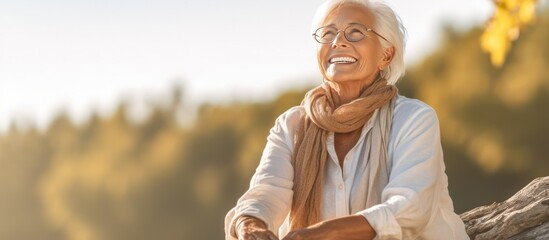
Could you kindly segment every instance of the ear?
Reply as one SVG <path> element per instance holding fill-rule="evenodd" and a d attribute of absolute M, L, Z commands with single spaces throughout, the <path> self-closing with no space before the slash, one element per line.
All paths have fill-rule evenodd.
<path fill-rule="evenodd" d="M 381 70 L 385 69 L 391 62 L 394 56 L 395 50 L 396 49 L 392 46 L 389 47 L 384 49 L 383 56 L 378 65 L 378 69 Z"/>

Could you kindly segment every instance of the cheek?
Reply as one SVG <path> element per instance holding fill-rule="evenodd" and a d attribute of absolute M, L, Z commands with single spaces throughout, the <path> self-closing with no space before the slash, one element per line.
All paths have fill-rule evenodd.
<path fill-rule="evenodd" d="M 327 51 L 326 51 L 325 47 L 320 44 L 319 43 L 316 49 L 317 54 L 317 58 L 319 62 L 323 59 L 325 58 L 326 54 Z"/>
<path fill-rule="evenodd" d="M 320 46 L 317 46 L 317 61 L 320 68 L 323 72 L 325 71 L 327 66 L 326 65 L 327 60 L 326 60 L 328 52 L 329 48 L 328 50 L 324 45 L 317 44 Z"/>
<path fill-rule="evenodd" d="M 366 71 L 373 71 L 377 69 L 377 67 L 381 61 L 382 57 L 381 52 L 377 49 L 363 49 L 362 60 L 360 65 L 360 69 Z"/>

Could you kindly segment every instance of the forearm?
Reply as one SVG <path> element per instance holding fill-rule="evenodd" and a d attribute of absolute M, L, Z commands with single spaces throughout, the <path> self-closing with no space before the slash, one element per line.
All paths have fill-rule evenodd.
<path fill-rule="evenodd" d="M 355 215 L 334 219 L 317 223 L 306 228 L 293 231 L 283 238 L 283 240 L 301 240 L 303 239 L 312 240 L 370 240 L 374 238 L 376 234 L 374 230 L 363 216 Z"/>
<path fill-rule="evenodd" d="M 349 240 L 358 239 L 362 240 L 367 239 L 373 239 L 376 234 L 374 230 L 368 222 L 363 216 L 357 215 L 352 215 L 350 216 L 344 217 L 321 222 L 320 225 L 327 229 L 327 233 L 331 238 L 329 239 L 342 239 Z"/>

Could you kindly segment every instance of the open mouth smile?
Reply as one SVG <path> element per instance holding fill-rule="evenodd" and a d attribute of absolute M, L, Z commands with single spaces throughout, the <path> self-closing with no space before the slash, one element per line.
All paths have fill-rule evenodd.
<path fill-rule="evenodd" d="M 329 58 L 329 63 L 334 64 L 347 64 L 354 63 L 358 60 L 356 58 L 350 57 L 335 57 L 330 59 Z"/>

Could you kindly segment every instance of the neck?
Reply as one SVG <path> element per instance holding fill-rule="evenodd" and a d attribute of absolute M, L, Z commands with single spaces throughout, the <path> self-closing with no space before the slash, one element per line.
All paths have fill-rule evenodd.
<path fill-rule="evenodd" d="M 333 90 L 333 94 L 334 102 L 336 108 L 342 105 L 350 102 L 360 97 L 364 90 L 371 86 L 372 82 L 362 81 L 354 81 L 338 82 L 328 81 L 328 83 Z"/>

